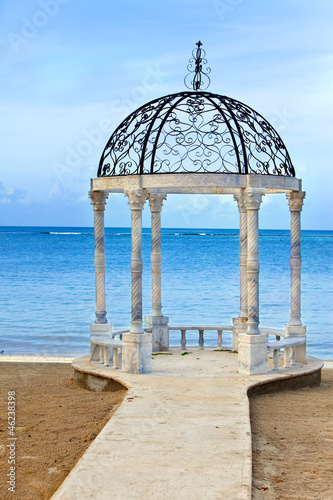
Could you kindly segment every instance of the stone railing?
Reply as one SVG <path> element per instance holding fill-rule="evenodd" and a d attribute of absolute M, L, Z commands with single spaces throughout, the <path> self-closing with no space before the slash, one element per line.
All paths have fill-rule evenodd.
<path fill-rule="evenodd" d="M 261 327 L 260 333 L 275 337 L 275 341 L 269 339 L 267 345 L 268 355 L 273 351 L 273 371 L 279 370 L 279 359 L 280 351 L 284 349 L 283 360 L 283 369 L 291 367 L 295 365 L 296 347 L 306 343 L 306 336 L 286 336 L 286 332 L 282 329 Z M 129 333 L 129 328 L 113 328 L 110 335 L 96 335 L 90 337 L 92 349 L 92 360 L 96 361 L 105 366 L 109 366 L 109 358 L 113 359 L 113 368 L 119 368 L 119 354 L 121 357 L 122 345 L 122 333 Z M 233 327 L 230 325 L 220 325 L 216 326 L 198 325 L 184 325 L 180 326 L 170 326 L 169 331 L 181 331 L 181 350 L 187 349 L 187 341 L 186 334 L 189 331 L 198 331 L 198 346 L 188 346 L 188 348 L 192 348 L 202 350 L 204 349 L 204 335 L 205 331 L 217 331 L 217 339 L 216 346 L 210 344 L 209 348 L 213 348 L 222 349 L 222 335 L 223 331 L 233 332 Z M 151 328 L 144 328 L 144 332 L 151 332 Z M 98 345 L 99 351 L 95 350 Z"/>
<path fill-rule="evenodd" d="M 112 367 L 116 369 L 121 368 L 122 362 L 122 347 L 123 349 L 122 335 L 125 334 L 130 333 L 130 327 L 125 327 L 121 328 L 112 328 L 112 329 L 109 335 L 90 335 L 91 355 L 91 360 L 103 365 L 107 367 L 110 366 L 110 359 L 112 359 Z M 144 328 L 144 331 L 150 333 L 152 329 L 148 328 Z"/>
<path fill-rule="evenodd" d="M 291 367 L 295 364 L 296 351 L 296 347 L 305 343 L 307 338 L 304 336 L 286 336 L 286 332 L 282 329 L 266 328 L 261 328 L 260 330 L 262 334 L 274 335 L 276 337 L 276 341 L 272 341 L 268 340 L 267 348 L 269 353 L 273 351 L 273 371 L 279 371 L 279 354 L 282 349 L 284 349 L 283 364 L 284 369 Z M 280 340 L 282 336 L 283 340 Z"/>
<path fill-rule="evenodd" d="M 199 349 L 204 349 L 204 331 L 217 331 L 217 342 L 216 347 L 221 350 L 222 346 L 222 335 L 223 331 L 233 331 L 233 327 L 231 325 L 207 326 L 200 326 L 194 325 L 187 326 L 184 325 L 180 326 L 170 326 L 169 331 L 181 331 L 181 348 L 182 350 L 186 349 L 187 344 L 186 333 L 188 331 L 198 331 L 198 343 Z"/>
<path fill-rule="evenodd" d="M 286 333 L 284 329 L 273 328 L 269 328 L 261 327 L 260 329 L 260 333 L 263 334 L 265 334 L 275 336 L 277 341 L 279 341 L 281 337 L 286 337 Z"/>

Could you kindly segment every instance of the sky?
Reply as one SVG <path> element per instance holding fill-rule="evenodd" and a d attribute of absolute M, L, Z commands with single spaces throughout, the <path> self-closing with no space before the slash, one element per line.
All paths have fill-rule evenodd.
<path fill-rule="evenodd" d="M 262 114 L 279 132 L 289 152 L 298 178 L 302 179 L 306 196 L 302 216 L 302 229 L 333 230 L 332 173 L 332 119 L 333 115 L 332 94 L 333 2 L 329 0 L 167 0 L 158 2 L 149 0 L 0 0 L 0 110 L 0 225 L 33 226 L 93 226 L 93 212 L 88 195 L 90 178 L 96 177 L 100 156 L 112 132 L 127 115 L 146 102 L 164 95 L 186 90 L 183 82 L 189 58 L 197 40 L 202 40 L 211 71 L 211 91 L 242 101 Z M 238 228 L 239 215 L 233 196 L 169 195 L 163 206 L 162 223 L 164 227 Z M 260 227 L 266 229 L 289 229 L 289 208 L 284 194 L 265 195 L 260 212 Z M 130 210 L 124 194 L 109 195 L 106 211 L 106 226 L 130 226 Z M 143 226 L 149 226 L 150 214 L 146 205 L 143 218 Z"/>

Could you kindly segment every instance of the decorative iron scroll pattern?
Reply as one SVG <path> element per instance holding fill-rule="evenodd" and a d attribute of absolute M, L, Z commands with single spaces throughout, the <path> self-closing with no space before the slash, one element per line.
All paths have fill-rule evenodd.
<path fill-rule="evenodd" d="M 206 54 L 205 50 L 201 48 L 202 42 L 200 41 L 196 43 L 197 49 L 192 50 L 192 56 L 189 61 L 187 68 L 189 72 L 186 76 L 184 80 L 185 85 L 188 89 L 192 89 L 196 91 L 205 90 L 209 87 L 210 83 L 210 79 L 209 75 L 212 69 L 208 67 L 204 71 L 202 66 L 207 64 Z M 192 77 L 193 72 L 194 76 Z"/>
<path fill-rule="evenodd" d="M 122 122 L 109 139 L 101 158 L 97 177 L 110 176 L 120 176 L 132 174 L 184 173 L 218 173 L 261 174 L 283 176 L 296 176 L 287 150 L 281 138 L 274 128 L 256 111 L 242 103 L 228 97 L 206 92 L 187 91 L 166 96 L 149 102 L 132 113 Z"/>

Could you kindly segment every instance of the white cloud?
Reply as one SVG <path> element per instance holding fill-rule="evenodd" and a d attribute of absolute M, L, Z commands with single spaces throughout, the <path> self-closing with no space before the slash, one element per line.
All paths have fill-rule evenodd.
<path fill-rule="evenodd" d="M 191 52 L 200 36 L 212 71 L 211 90 L 243 101 L 264 115 L 279 131 L 292 157 L 298 175 L 304 177 L 304 187 L 308 190 L 307 204 L 311 209 L 311 225 L 329 223 L 332 217 L 323 222 L 321 202 L 330 198 L 333 154 L 331 145 L 332 87 L 331 27 L 332 5 L 328 2 L 274 0 L 264 3 L 258 0 L 228 3 L 231 7 L 222 23 L 214 7 L 214 2 L 185 1 L 160 3 L 151 8 L 151 2 L 119 2 L 115 4 L 102 0 L 98 4 L 70 2 L 16 54 L 8 44 L 6 33 L 20 30 L 22 16 L 32 17 L 39 5 L 20 0 L 13 2 L 7 0 L 2 3 L 2 16 L 5 27 L 2 39 L 2 61 L 0 99 L 2 110 L 0 119 L 2 180 L 5 186 L 13 186 L 12 193 L 1 193 L 2 199 L 17 200 L 16 205 L 43 206 L 52 221 L 63 213 L 61 204 L 73 205 L 75 199 L 83 205 L 89 186 L 89 178 L 96 175 L 100 155 L 111 132 L 127 114 L 154 97 L 184 90 L 183 79 Z M 180 212 L 188 211 L 188 224 L 219 224 L 221 218 L 233 217 L 232 201 L 200 198 L 179 200 L 171 197 L 166 214 L 169 225 L 177 226 Z M 161 75 L 154 80 L 149 73 L 150 66 L 159 66 Z M 109 131 L 101 131 L 101 120 L 109 120 Z M 77 213 L 72 209 L 71 224 L 75 225 Z M 65 223 L 69 215 L 63 215 Z M 33 217 L 28 223 L 34 225 Z"/>

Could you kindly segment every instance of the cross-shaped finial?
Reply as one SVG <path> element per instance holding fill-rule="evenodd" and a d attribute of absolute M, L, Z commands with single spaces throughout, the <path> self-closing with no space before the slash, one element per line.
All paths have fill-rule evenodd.
<path fill-rule="evenodd" d="M 207 64 L 206 54 L 204 49 L 201 49 L 202 43 L 200 40 L 196 43 L 197 49 L 192 50 L 192 56 L 187 67 L 189 74 L 185 76 L 184 82 L 187 88 L 197 91 L 207 89 L 210 83 L 210 79 L 208 75 L 211 71 L 208 67 L 204 72 L 203 66 Z M 194 73 L 193 77 L 190 75 Z"/>

